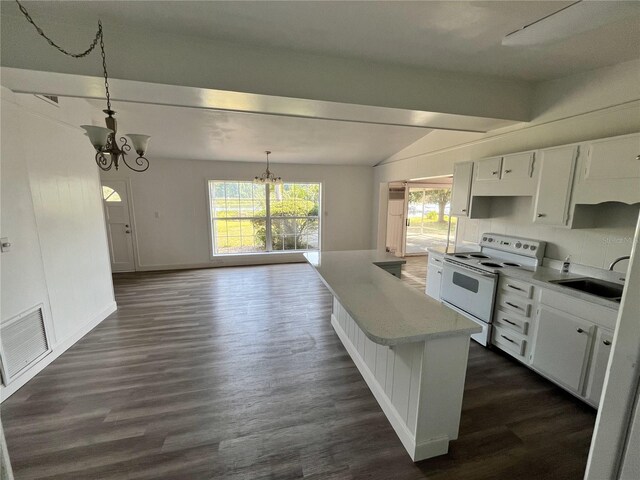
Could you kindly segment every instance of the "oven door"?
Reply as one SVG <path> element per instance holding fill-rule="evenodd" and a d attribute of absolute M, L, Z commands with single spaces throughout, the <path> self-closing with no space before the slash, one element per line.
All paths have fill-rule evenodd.
<path fill-rule="evenodd" d="M 476 272 L 465 268 L 450 264 L 445 261 L 442 272 L 441 299 L 447 303 L 488 324 L 491 323 L 497 277 L 497 274 Z"/>

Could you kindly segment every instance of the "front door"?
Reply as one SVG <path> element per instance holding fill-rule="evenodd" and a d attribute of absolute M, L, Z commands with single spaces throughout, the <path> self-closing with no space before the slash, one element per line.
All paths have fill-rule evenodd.
<path fill-rule="evenodd" d="M 135 271 L 135 266 L 133 248 L 132 231 L 129 210 L 129 199 L 126 181 L 115 181 L 104 181 L 102 185 L 103 203 L 104 207 L 108 240 L 110 252 L 111 264 L 113 272 L 118 272 Z"/>

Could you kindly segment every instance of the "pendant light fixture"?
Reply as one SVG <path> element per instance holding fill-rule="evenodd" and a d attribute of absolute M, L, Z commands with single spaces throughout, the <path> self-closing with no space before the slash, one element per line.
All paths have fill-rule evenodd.
<path fill-rule="evenodd" d="M 117 140 L 117 123 L 114 117 L 116 112 L 111 108 L 111 104 L 102 25 L 99 20 L 98 27 L 95 37 L 87 49 L 80 53 L 71 53 L 61 47 L 46 35 L 40 27 L 36 25 L 26 9 L 19 0 L 15 0 L 19 8 L 29 23 L 33 25 L 39 35 L 46 39 L 49 44 L 65 55 L 75 58 L 82 58 L 88 55 L 99 45 L 101 51 L 103 72 L 105 88 L 106 108 L 103 112 L 107 115 L 105 119 L 106 127 L 90 125 L 81 125 L 94 148 L 97 152 L 95 158 L 97 164 L 102 170 L 107 171 L 114 167 L 117 171 L 121 161 L 130 169 L 137 172 L 143 172 L 149 168 L 149 161 L 144 157 L 151 136 L 139 134 L 125 134 L 131 142 L 130 146 L 126 137 L 120 137 L 120 146 Z M 133 163 L 129 163 L 126 156 L 130 151 L 132 147 L 138 156 Z"/>
<path fill-rule="evenodd" d="M 266 163 L 267 161 L 266 171 L 260 176 L 254 177 L 254 183 L 259 184 L 282 184 L 283 182 L 282 177 L 277 177 L 270 171 L 269 166 L 270 166 L 269 159 L 269 155 L 273 152 L 269 151 L 265 151 L 266 155 Z"/>

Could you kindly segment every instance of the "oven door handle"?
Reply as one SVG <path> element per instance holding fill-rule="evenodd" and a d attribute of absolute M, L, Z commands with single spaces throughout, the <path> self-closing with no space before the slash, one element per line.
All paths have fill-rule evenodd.
<path fill-rule="evenodd" d="M 478 269 L 465 267 L 455 262 L 445 259 L 445 266 L 466 274 L 469 275 L 478 275 L 484 277 L 491 278 L 495 278 L 497 274 L 488 272 L 483 272 Z"/>

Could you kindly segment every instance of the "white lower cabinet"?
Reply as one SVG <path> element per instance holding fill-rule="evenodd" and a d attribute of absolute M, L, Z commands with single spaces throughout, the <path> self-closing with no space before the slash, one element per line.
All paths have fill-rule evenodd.
<path fill-rule="evenodd" d="M 429 253 L 429 258 L 427 270 L 426 286 L 425 293 L 429 296 L 437 300 L 440 300 L 440 288 L 442 276 L 442 268 L 444 256 L 439 254 Z"/>
<path fill-rule="evenodd" d="M 613 339 L 613 331 L 603 329 L 599 329 L 595 338 L 593 353 L 586 392 L 587 399 L 593 404 L 598 406 L 603 387 L 604 379 L 609 358 Z"/>
<path fill-rule="evenodd" d="M 591 323 L 569 314 L 541 304 L 538 310 L 537 323 L 537 332 L 532 359 L 533 367 L 565 386 L 577 394 L 581 393 L 589 356 L 592 336 L 595 326 Z"/>
<path fill-rule="evenodd" d="M 532 285 L 521 280 L 501 276 L 498 286 L 491 338 L 492 344 L 593 406 L 598 407 L 609 357 L 617 315 L 616 311 L 572 296 Z"/>

